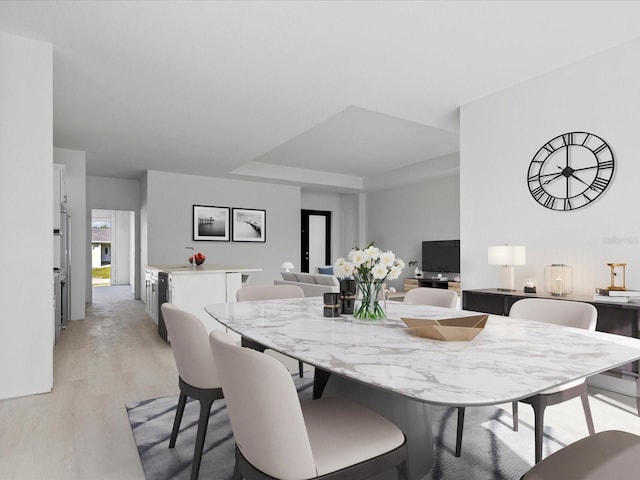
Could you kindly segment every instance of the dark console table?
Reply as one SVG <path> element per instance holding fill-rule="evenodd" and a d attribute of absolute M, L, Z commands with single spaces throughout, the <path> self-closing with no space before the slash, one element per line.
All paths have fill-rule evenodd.
<path fill-rule="evenodd" d="M 517 301 L 524 298 L 546 298 L 564 301 L 579 301 L 589 303 L 595 306 L 598 312 L 598 317 L 596 330 L 640 339 L 640 303 L 630 302 L 626 303 L 596 302 L 592 297 L 575 295 L 565 296 L 554 296 L 543 293 L 527 294 L 522 291 L 506 292 L 495 289 L 482 289 L 480 290 L 465 290 L 462 294 L 462 309 L 507 316 L 512 305 Z M 640 361 L 635 361 L 612 370 L 606 373 L 621 378 L 633 378 L 636 383 L 636 401 L 637 411 L 640 416 Z"/>

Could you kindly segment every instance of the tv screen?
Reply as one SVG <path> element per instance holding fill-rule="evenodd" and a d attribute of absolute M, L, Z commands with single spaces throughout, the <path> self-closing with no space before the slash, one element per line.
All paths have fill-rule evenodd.
<path fill-rule="evenodd" d="M 422 271 L 442 273 L 460 273 L 460 240 L 440 240 L 438 241 L 422 241 Z"/>

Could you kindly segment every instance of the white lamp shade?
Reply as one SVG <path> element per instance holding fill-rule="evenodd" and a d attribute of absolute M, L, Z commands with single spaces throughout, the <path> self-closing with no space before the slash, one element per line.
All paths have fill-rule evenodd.
<path fill-rule="evenodd" d="M 281 270 L 287 272 L 295 268 L 294 264 L 291 262 L 287 261 L 281 264 Z"/>
<path fill-rule="evenodd" d="M 492 246 L 488 247 L 488 263 L 492 265 L 526 265 L 526 250 L 525 246 L 501 245 L 503 246 Z"/>

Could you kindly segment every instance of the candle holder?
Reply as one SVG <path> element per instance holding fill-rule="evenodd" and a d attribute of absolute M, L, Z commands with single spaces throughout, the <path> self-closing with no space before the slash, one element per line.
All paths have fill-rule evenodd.
<path fill-rule="evenodd" d="M 545 267 L 544 287 L 546 292 L 554 296 L 565 296 L 571 294 L 573 291 L 573 269 L 571 266 L 563 264 L 552 264 Z"/>

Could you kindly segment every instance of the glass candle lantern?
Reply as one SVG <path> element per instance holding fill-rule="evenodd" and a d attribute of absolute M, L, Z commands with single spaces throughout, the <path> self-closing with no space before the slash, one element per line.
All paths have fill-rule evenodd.
<path fill-rule="evenodd" d="M 555 296 L 563 296 L 571 294 L 573 291 L 573 269 L 571 266 L 563 264 L 553 264 L 545 267 L 544 287 L 546 292 Z"/>

